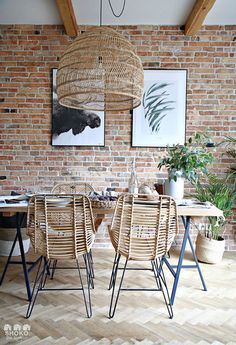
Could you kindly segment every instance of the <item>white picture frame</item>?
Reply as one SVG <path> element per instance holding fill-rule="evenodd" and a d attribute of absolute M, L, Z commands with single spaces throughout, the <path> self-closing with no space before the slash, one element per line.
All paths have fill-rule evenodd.
<path fill-rule="evenodd" d="M 187 70 L 182 69 L 178 70 L 172 69 L 162 69 L 158 70 L 144 70 L 144 94 L 142 100 L 142 104 L 137 108 L 133 110 L 132 123 L 132 147 L 161 147 L 172 146 L 178 144 L 184 144 L 185 140 L 186 124 L 186 99 L 187 77 Z"/>
<path fill-rule="evenodd" d="M 52 146 L 105 146 L 105 117 L 104 112 L 99 111 L 99 112 L 81 110 L 64 107 L 59 104 L 58 99 L 56 92 L 56 77 L 57 69 L 52 69 Z"/>

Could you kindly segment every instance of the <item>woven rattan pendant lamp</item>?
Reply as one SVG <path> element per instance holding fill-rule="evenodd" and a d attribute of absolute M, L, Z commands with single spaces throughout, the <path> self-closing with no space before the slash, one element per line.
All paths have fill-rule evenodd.
<path fill-rule="evenodd" d="M 140 105 L 143 92 L 143 69 L 141 61 L 137 55 L 134 46 L 122 35 L 116 31 L 107 27 L 99 26 L 79 35 L 67 48 L 60 60 L 57 75 L 57 92 L 59 103 L 64 106 L 71 108 L 100 111 L 109 110 L 129 110 L 135 108 Z"/>

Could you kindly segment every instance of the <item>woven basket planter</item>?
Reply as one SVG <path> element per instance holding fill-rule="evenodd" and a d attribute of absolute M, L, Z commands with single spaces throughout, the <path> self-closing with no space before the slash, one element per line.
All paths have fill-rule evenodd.
<path fill-rule="evenodd" d="M 225 240 L 221 237 L 219 237 L 219 240 L 216 240 L 208 238 L 200 234 L 198 234 L 196 242 L 196 250 L 195 250 L 198 260 L 205 263 L 214 264 L 219 263 L 222 259 L 225 247 Z"/>
<path fill-rule="evenodd" d="M 16 235 L 16 228 L 6 228 L 0 227 L 0 256 L 8 256 L 12 247 L 12 245 Z M 21 228 L 22 240 L 23 240 L 24 252 L 27 253 L 29 249 L 30 244 L 30 240 L 28 236 L 26 234 L 26 228 Z M 21 255 L 18 241 L 17 241 L 14 249 L 12 254 L 13 256 L 17 256 Z"/>
<path fill-rule="evenodd" d="M 0 215 L 0 256 L 8 256 L 12 247 L 16 234 L 16 230 L 17 220 L 16 215 L 10 216 L 4 215 L 2 212 Z M 30 240 L 28 236 L 26 234 L 26 220 L 24 220 L 21 225 L 21 232 L 23 243 L 24 248 L 24 252 L 27 253 L 29 249 L 30 244 Z M 13 256 L 17 256 L 21 255 L 18 241 L 17 241 L 14 249 L 12 254 Z"/>

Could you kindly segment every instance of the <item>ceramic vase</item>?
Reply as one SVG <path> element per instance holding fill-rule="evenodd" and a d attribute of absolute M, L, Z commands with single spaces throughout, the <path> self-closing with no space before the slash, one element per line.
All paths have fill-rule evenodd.
<path fill-rule="evenodd" d="M 177 176 L 176 182 L 172 177 L 171 179 L 167 179 L 165 183 L 165 194 L 171 196 L 176 199 L 183 199 L 184 193 L 184 177 L 180 176 Z M 181 173 L 178 174 L 181 175 Z M 171 175 L 170 176 L 171 178 Z"/>

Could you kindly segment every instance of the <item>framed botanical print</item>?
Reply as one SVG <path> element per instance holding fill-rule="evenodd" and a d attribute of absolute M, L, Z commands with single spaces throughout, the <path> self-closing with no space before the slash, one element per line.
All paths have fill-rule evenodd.
<path fill-rule="evenodd" d="M 59 104 L 58 99 L 56 92 L 56 77 L 57 69 L 53 69 L 52 72 L 52 146 L 105 146 L 105 129 L 104 125 L 105 119 L 104 112 L 96 112 L 76 109 L 65 107 Z"/>
<path fill-rule="evenodd" d="M 186 114 L 186 90 L 187 70 L 164 70 L 144 70 L 144 93 L 141 105 L 133 111 L 132 132 L 132 146 L 137 147 L 161 147 L 172 146 L 176 144 L 184 144 L 185 140 Z"/>

